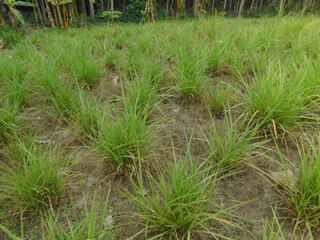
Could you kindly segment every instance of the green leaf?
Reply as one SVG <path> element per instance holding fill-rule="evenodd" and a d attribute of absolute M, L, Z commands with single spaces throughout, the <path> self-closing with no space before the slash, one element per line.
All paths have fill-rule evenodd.
<path fill-rule="evenodd" d="M 60 2 L 59 1 L 59 5 L 63 5 L 66 4 L 71 3 L 74 1 L 72 0 L 64 0 Z"/>
<path fill-rule="evenodd" d="M 23 16 L 22 16 L 21 12 L 16 9 L 14 9 L 15 13 L 17 17 L 18 22 L 23 26 L 26 26 L 27 25 L 25 21 Z"/>
<path fill-rule="evenodd" d="M 6 233 L 11 239 L 15 240 L 19 240 L 21 238 L 16 237 L 11 231 L 4 227 L 5 226 L 0 225 L 0 229 Z"/>
<path fill-rule="evenodd" d="M 14 3 L 16 4 L 14 5 L 19 6 L 32 7 L 36 7 L 36 4 L 35 4 L 28 2 L 18 1 Z"/>
<path fill-rule="evenodd" d="M 109 11 L 106 11 L 102 12 L 103 13 L 99 16 L 102 17 L 106 17 L 111 15 L 112 13 Z"/>

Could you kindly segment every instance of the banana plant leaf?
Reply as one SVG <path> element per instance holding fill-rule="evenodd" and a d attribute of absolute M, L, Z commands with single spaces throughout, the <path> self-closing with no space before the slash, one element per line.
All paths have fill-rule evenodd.
<path fill-rule="evenodd" d="M 33 7 L 37 7 L 35 6 L 37 5 L 29 2 L 20 1 L 16 1 L 15 4 L 17 6 Z"/>

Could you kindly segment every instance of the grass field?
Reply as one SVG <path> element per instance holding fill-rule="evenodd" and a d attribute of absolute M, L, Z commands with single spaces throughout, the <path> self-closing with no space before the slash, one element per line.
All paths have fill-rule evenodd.
<path fill-rule="evenodd" d="M 195 20 L 172 21 L 141 25 L 108 25 L 66 30 L 44 29 L 25 34 L 2 29 L 0 35 L 6 45 L 0 52 L 0 239 L 240 239 L 318 239 L 320 235 L 320 55 L 320 19 L 314 16 L 249 19 L 231 19 L 219 17 Z"/>

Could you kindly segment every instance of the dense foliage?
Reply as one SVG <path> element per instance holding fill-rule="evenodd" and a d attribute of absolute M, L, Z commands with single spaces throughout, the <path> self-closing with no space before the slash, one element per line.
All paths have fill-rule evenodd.
<path fill-rule="evenodd" d="M 91 20 L 99 21 L 146 22 L 152 22 L 157 19 L 168 18 L 179 18 L 187 16 L 202 17 L 210 14 L 234 16 L 248 16 L 252 17 L 267 16 L 287 14 L 293 12 L 306 13 L 311 12 L 315 13 L 319 10 L 320 4 L 317 0 L 206 0 L 131 0 L 127 1 L 101 0 L 97 1 L 93 0 L 24 0 L 20 1 L 16 0 L 0 0 L 0 26 L 4 26 L 10 23 L 15 28 L 26 25 L 26 17 L 29 23 L 45 25 L 50 23 L 52 27 L 68 28 L 70 24 L 76 24 L 83 23 L 88 16 Z"/>

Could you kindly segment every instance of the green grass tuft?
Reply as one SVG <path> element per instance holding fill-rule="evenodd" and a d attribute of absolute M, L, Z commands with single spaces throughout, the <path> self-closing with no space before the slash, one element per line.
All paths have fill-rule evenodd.
<path fill-rule="evenodd" d="M 64 192 L 65 180 L 65 176 L 64 175 L 67 170 L 70 161 L 62 157 L 57 148 L 51 149 L 37 144 L 35 140 L 24 143 L 22 139 L 16 137 L 8 150 L 9 164 L 1 163 L 0 188 L 1 191 L 0 198 L 10 200 L 15 203 L 18 207 L 27 209 L 28 210 L 38 210 L 58 204 Z"/>
<path fill-rule="evenodd" d="M 158 130 L 155 122 L 152 123 L 147 121 L 148 114 L 139 114 L 135 111 L 130 111 L 130 109 L 126 109 L 124 114 L 115 109 L 115 116 L 103 119 L 98 122 L 99 126 L 99 131 L 93 140 L 95 145 L 96 152 L 107 160 L 117 171 L 121 172 L 128 169 L 130 171 L 136 168 L 137 164 L 138 156 L 145 157 L 151 153 L 152 145 L 155 143 Z"/>
<path fill-rule="evenodd" d="M 16 129 L 17 115 L 19 108 L 19 103 L 15 103 L 11 104 L 7 101 L 2 99 L 0 99 L 0 141 L 1 143 L 7 140 L 13 135 L 14 135 Z"/>
<path fill-rule="evenodd" d="M 148 190 L 143 187 L 142 173 L 140 169 L 140 176 L 138 184 L 132 181 L 134 189 L 134 195 L 124 193 L 137 207 L 140 211 L 132 213 L 141 219 L 143 228 L 136 236 L 140 234 L 145 233 L 146 238 L 151 239 L 161 238 L 170 239 L 194 239 L 196 236 L 201 237 L 225 238 L 208 222 L 216 221 L 220 223 L 234 225 L 230 220 L 230 215 L 227 210 L 217 209 L 211 204 L 214 197 L 215 187 L 219 179 L 217 171 L 212 171 L 214 168 L 207 166 L 207 162 L 202 163 L 192 160 L 190 150 L 190 141 L 185 157 L 177 157 L 174 152 L 174 160 L 173 164 L 167 163 L 162 167 L 156 167 L 157 179 L 148 173 Z"/>
<path fill-rule="evenodd" d="M 203 88 L 206 84 L 207 80 L 205 74 L 205 70 L 204 57 L 199 53 L 194 53 L 190 56 L 186 53 L 182 53 L 177 60 L 177 66 L 176 73 L 174 73 L 174 77 L 176 78 L 178 86 L 180 90 L 180 94 L 182 99 L 187 100 L 194 100 L 199 97 L 201 93 Z"/>
<path fill-rule="evenodd" d="M 281 159 L 281 164 L 284 170 L 285 175 L 283 180 L 274 179 L 282 188 L 277 187 L 281 197 L 287 207 L 286 209 L 288 213 L 296 222 L 299 226 L 304 227 L 310 226 L 312 230 L 320 230 L 320 177 L 319 173 L 320 169 L 320 134 L 318 134 L 316 141 L 308 140 L 308 143 L 302 143 L 298 144 L 300 167 L 295 169 L 294 174 L 297 174 L 297 178 L 294 177 L 286 165 L 284 157 L 278 147 L 278 152 Z"/>
<path fill-rule="evenodd" d="M 203 132 L 205 145 L 209 153 L 209 157 L 211 162 L 215 165 L 222 169 L 229 170 L 236 167 L 246 161 L 248 161 L 258 148 L 262 146 L 263 142 L 258 142 L 256 136 L 258 128 L 256 127 L 252 127 L 252 122 L 247 123 L 243 121 L 241 116 L 236 120 L 231 119 L 233 118 L 230 111 L 225 113 L 223 124 L 221 131 L 219 131 L 212 117 L 211 124 L 209 130 Z"/>

